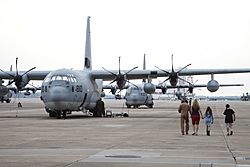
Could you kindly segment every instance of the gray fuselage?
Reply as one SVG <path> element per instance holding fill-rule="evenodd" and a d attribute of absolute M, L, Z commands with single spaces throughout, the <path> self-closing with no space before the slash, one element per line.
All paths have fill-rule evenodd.
<path fill-rule="evenodd" d="M 148 94 L 143 91 L 142 86 L 134 87 L 136 86 L 130 86 L 127 90 L 125 96 L 126 101 L 126 105 L 129 109 L 131 106 L 135 106 L 133 107 L 136 108 L 142 105 L 145 105 L 151 108 L 153 107 L 153 98 L 151 94 Z"/>
<path fill-rule="evenodd" d="M 41 93 L 41 98 L 45 105 L 45 108 L 54 111 L 79 111 L 84 109 L 93 109 L 96 105 L 96 101 L 100 98 L 100 94 L 98 91 L 96 83 L 90 76 L 88 70 L 81 71 L 77 71 L 66 69 L 59 69 L 48 74 L 44 80 L 42 84 Z"/>

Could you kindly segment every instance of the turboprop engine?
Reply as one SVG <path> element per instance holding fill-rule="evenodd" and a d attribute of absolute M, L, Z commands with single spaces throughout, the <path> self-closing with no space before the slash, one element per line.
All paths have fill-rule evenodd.
<path fill-rule="evenodd" d="M 219 84 L 218 81 L 214 80 L 210 80 L 207 84 L 207 87 L 208 91 L 212 92 L 216 92 L 219 88 Z"/>
<path fill-rule="evenodd" d="M 24 93 L 25 96 L 30 96 L 32 94 L 28 91 L 27 91 L 25 92 Z"/>
<path fill-rule="evenodd" d="M 154 93 L 156 88 L 154 84 L 150 83 L 145 83 L 143 88 L 145 93 L 150 94 Z"/>
<path fill-rule="evenodd" d="M 166 87 L 162 87 L 161 89 L 163 94 L 166 94 L 167 90 L 167 88 Z"/>
<path fill-rule="evenodd" d="M 192 95 L 194 87 L 192 86 L 191 85 L 188 89 L 189 93 L 191 93 Z"/>

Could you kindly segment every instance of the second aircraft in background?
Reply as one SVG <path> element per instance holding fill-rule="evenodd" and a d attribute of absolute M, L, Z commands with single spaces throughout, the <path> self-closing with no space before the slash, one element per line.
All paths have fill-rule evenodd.
<path fill-rule="evenodd" d="M 154 89 L 152 89 L 151 78 L 150 80 L 149 78 L 147 83 L 145 79 L 142 80 L 142 84 L 134 85 L 135 84 L 128 86 L 125 96 L 125 103 L 128 109 L 132 107 L 137 108 L 140 106 L 144 105 L 150 108 L 152 108 L 154 104 L 152 94 L 146 93 L 143 89 L 149 90 L 151 87 L 150 91 L 154 93 L 156 88 L 157 89 L 161 89 L 163 94 L 165 94 L 168 88 L 169 89 L 178 89 L 185 88 L 189 90 L 184 92 L 178 91 L 178 93 L 175 93 L 176 97 L 180 100 L 182 98 L 186 98 L 186 96 L 187 92 L 192 95 L 193 95 L 193 89 L 197 87 L 207 87 L 209 91 L 209 89 L 207 84 L 194 84 L 182 78 L 178 78 L 181 80 L 188 83 L 189 84 L 182 84 L 178 83 L 174 86 L 163 84 L 156 85 Z M 220 86 L 224 87 L 227 86 L 245 86 L 242 84 L 221 84 Z M 146 60 L 145 55 L 144 53 L 143 66 L 143 70 L 146 70 Z M 114 87 L 116 86 L 113 86 L 113 92 L 111 93 L 114 93 Z"/>

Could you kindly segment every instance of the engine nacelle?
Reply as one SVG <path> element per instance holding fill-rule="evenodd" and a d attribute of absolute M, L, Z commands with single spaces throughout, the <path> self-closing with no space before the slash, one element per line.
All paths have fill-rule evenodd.
<path fill-rule="evenodd" d="M 103 92 L 101 92 L 100 95 L 101 97 L 105 97 L 106 94 Z"/>
<path fill-rule="evenodd" d="M 191 93 L 193 93 L 193 88 L 195 87 L 189 87 L 188 89 L 189 93 L 193 94 Z"/>
<path fill-rule="evenodd" d="M 28 91 L 27 91 L 23 93 L 25 94 L 23 95 L 28 96 L 32 94 Z"/>
<path fill-rule="evenodd" d="M 212 92 L 216 92 L 219 88 L 219 84 L 218 81 L 214 80 L 210 80 L 207 84 L 207 87 L 208 91 Z"/>
<path fill-rule="evenodd" d="M 117 90 L 116 87 L 111 87 L 111 92 L 114 96 Z"/>
<path fill-rule="evenodd" d="M 156 89 L 155 85 L 151 83 L 145 83 L 143 88 L 145 93 L 150 94 L 154 93 Z"/>
<path fill-rule="evenodd" d="M 166 87 L 162 87 L 161 90 L 163 94 L 166 94 L 167 90 L 167 88 Z"/>

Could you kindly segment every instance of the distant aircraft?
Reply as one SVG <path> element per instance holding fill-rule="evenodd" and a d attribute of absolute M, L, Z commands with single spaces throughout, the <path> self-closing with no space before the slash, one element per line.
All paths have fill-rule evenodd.
<path fill-rule="evenodd" d="M 4 103 L 3 102 L 5 101 L 6 103 L 10 103 L 11 99 L 12 96 L 13 98 L 13 93 L 18 95 L 14 97 L 18 97 L 19 96 L 18 94 L 22 91 L 24 91 L 23 95 L 27 96 L 31 95 L 31 91 L 34 94 L 36 91 L 40 89 L 41 88 L 36 88 L 38 89 L 31 87 L 27 87 L 21 88 L 18 92 L 16 88 L 17 87 L 8 86 L 0 85 L 0 102 Z"/>
<path fill-rule="evenodd" d="M 126 101 L 125 103 L 127 107 L 127 108 L 131 108 L 133 106 L 134 108 L 138 108 L 139 106 L 144 105 L 150 108 L 153 108 L 154 102 L 153 104 L 153 99 L 152 94 L 145 93 L 143 89 L 143 85 L 135 87 L 134 85 L 131 85 L 126 91 L 125 97 Z"/>
<path fill-rule="evenodd" d="M 6 72 L 0 69 L 3 73 L 9 76 L 10 76 L 8 84 L 5 86 L 1 84 L 4 82 L 1 78 L 0 81 L 0 101 L 2 102 L 6 101 L 8 104 L 11 100 L 12 94 L 11 90 L 12 91 L 15 93 L 20 93 L 20 91 L 25 91 L 24 94 L 28 96 L 31 94 L 30 91 L 34 92 L 32 93 L 34 94 L 38 88 L 36 88 L 32 85 L 34 87 L 25 87 L 28 83 L 29 82 L 29 78 L 27 76 L 27 72 L 28 74 L 31 70 L 35 69 L 35 67 L 25 72 L 21 75 L 19 74 L 17 66 L 18 60 L 18 58 L 16 58 L 16 73 L 14 74 L 12 74 L 12 64 L 10 68 L 10 72 Z M 14 82 L 15 84 L 16 87 L 11 86 Z"/>
<path fill-rule="evenodd" d="M 146 93 L 145 90 L 144 92 L 146 84 L 151 84 L 152 84 L 150 80 L 148 81 L 150 82 L 146 83 L 146 79 L 143 79 L 143 80 L 142 84 L 134 85 L 129 86 L 127 90 L 126 91 L 125 97 L 126 101 L 125 103 L 128 109 L 132 107 L 137 108 L 142 105 L 146 105 L 147 107 L 152 108 L 154 103 L 153 102 L 153 98 L 152 93 L 156 92 L 155 91 L 155 89 L 161 89 L 164 94 L 166 93 L 167 89 L 173 89 L 177 88 L 178 91 L 181 88 L 187 88 L 189 93 L 192 94 L 193 94 L 193 89 L 197 87 L 207 87 L 207 85 L 205 84 L 194 84 L 181 78 L 180 79 L 182 80 L 188 83 L 189 84 L 178 84 L 175 86 L 163 84 L 155 85 L 153 90 L 151 85 L 148 87 L 151 88 L 150 93 Z M 175 94 L 179 100 L 186 97 L 187 96 L 187 92 L 183 92 L 177 91 Z M 245 86 L 242 84 L 221 84 L 220 86 L 224 87 L 227 86 Z M 143 70 L 146 70 L 146 64 L 145 53 L 144 55 L 143 66 Z"/>
<path fill-rule="evenodd" d="M 187 67 L 191 65 L 190 63 L 176 72 L 174 69 L 173 64 L 173 54 L 171 58 L 172 65 L 172 69 L 170 72 L 166 70 L 164 70 L 156 66 L 155 67 L 167 74 L 168 74 L 168 78 L 162 82 L 162 84 L 169 80 L 171 86 L 169 86 L 170 89 L 172 85 L 173 86 L 177 86 L 178 80 L 181 80 L 189 84 L 188 88 L 190 92 L 192 91 L 194 87 L 207 87 L 208 91 L 212 92 L 216 92 L 219 88 L 221 86 L 244 86 L 241 84 L 221 84 L 220 86 L 219 82 L 214 79 L 214 74 L 218 74 L 235 73 L 245 73 L 242 71 L 240 71 L 244 69 L 186 69 Z M 180 76 L 202 75 L 205 75 L 207 74 L 211 75 L 211 80 L 205 85 L 195 85 L 186 80 L 181 78 Z M 162 90 L 164 93 L 166 90 L 163 85 Z M 185 89 L 187 85 L 185 85 L 181 87 Z M 163 76 L 161 75 L 157 76 L 159 77 Z M 178 87 L 182 88 L 179 86 L 178 86 Z"/>
<path fill-rule="evenodd" d="M 10 103 L 11 100 L 9 99 L 12 97 L 12 93 L 10 92 L 9 88 L 8 88 L 5 86 L 1 84 L 2 82 L 0 84 L 0 100 L 3 104 L 4 100 L 6 103 Z"/>
<path fill-rule="evenodd" d="M 11 85 L 13 83 L 15 84 L 17 92 L 18 91 L 19 91 L 23 90 L 26 85 L 27 85 L 30 80 L 30 76 L 29 78 L 28 73 L 36 68 L 37 67 L 34 67 L 25 72 L 21 72 L 23 73 L 21 75 L 19 71 L 18 70 L 18 58 L 16 58 L 16 72 L 13 73 L 12 68 L 12 67 L 11 65 L 10 72 L 3 71 L 1 68 L 0 71 L 2 71 L 2 74 L 0 76 L 1 79 L 0 80 L 4 78 L 9 79 L 10 79 L 10 80 L 7 86 Z M 5 77 L 8 76 L 7 78 Z"/>
<path fill-rule="evenodd" d="M 145 105 L 152 109 L 153 105 L 153 98 L 151 94 L 155 92 L 155 86 L 151 83 L 150 82 L 146 83 L 146 79 L 143 79 L 143 80 L 142 84 L 136 84 L 136 85 L 128 81 L 126 82 L 130 83 L 130 85 L 126 85 L 120 88 L 119 86 L 115 85 L 110 85 L 112 82 L 110 84 L 106 85 L 103 86 L 103 89 L 110 89 L 112 94 L 115 95 L 116 100 L 120 98 L 116 98 L 121 96 L 118 94 L 116 94 L 117 90 L 127 89 L 126 90 L 125 97 L 124 97 L 126 100 L 125 105 L 126 103 L 127 108 L 131 108 L 132 106 L 135 108 L 137 108 L 142 105 Z M 147 69 L 146 68 L 145 59 L 145 55 L 144 53 L 143 70 Z M 119 65 L 120 63 L 120 57 L 119 59 Z M 119 72 L 120 70 L 120 64 L 119 66 Z M 146 91 L 146 92 L 144 91 L 145 89 Z M 147 92 L 149 93 L 146 93 Z"/>
<path fill-rule="evenodd" d="M 245 95 L 244 92 L 240 99 L 243 101 L 249 101 L 250 97 L 250 94 L 247 92 Z"/>
<path fill-rule="evenodd" d="M 191 84 L 193 85 L 188 84 L 185 84 L 181 85 L 177 85 L 177 87 L 176 85 L 178 91 L 175 93 L 176 97 L 180 100 L 184 98 L 187 98 L 187 93 L 188 93 L 192 95 L 193 94 L 193 90 L 194 88 L 198 88 L 207 87 L 207 84 Z M 244 84 L 220 84 L 220 87 L 224 87 L 239 86 L 244 86 Z M 179 89 L 181 88 L 186 88 L 189 90 L 186 92 L 182 92 L 178 90 Z"/>
<path fill-rule="evenodd" d="M 10 71 L 8 72 L 0 71 L 0 79 L 12 79 L 18 89 L 27 85 L 30 80 L 43 80 L 41 88 L 41 98 L 45 106 L 45 110 L 48 112 L 50 117 L 65 118 L 67 113 L 71 113 L 73 111 L 81 111 L 85 112 L 88 111 L 93 114 L 94 117 L 100 117 L 105 114 L 104 102 L 102 100 L 102 85 L 97 81 L 100 79 L 104 81 L 113 81 L 117 83 L 120 88 L 124 87 L 127 80 L 148 78 L 150 79 L 160 77 L 168 77 L 171 75 L 165 70 L 138 70 L 132 69 L 127 71 L 113 70 L 108 71 L 104 70 L 92 70 L 91 48 L 90 35 L 90 16 L 87 20 L 86 43 L 85 48 L 85 61 L 83 70 L 60 69 L 53 71 L 33 71 L 34 67 L 27 71 L 23 72 L 16 70 L 16 72 Z M 174 74 L 183 75 L 205 75 L 210 74 L 213 76 L 214 74 L 233 73 L 243 73 L 250 72 L 250 68 L 243 68 L 241 69 L 218 69 L 184 70 Z M 155 87 L 153 84 L 145 84 L 148 86 L 144 86 L 144 91 L 151 94 Z"/>
<path fill-rule="evenodd" d="M 142 82 L 142 84 L 132 85 L 129 86 L 128 89 L 126 89 L 125 97 L 126 101 L 125 103 L 127 107 L 127 108 L 131 108 L 133 106 L 134 108 L 138 108 L 139 106 L 144 105 L 150 108 L 153 108 L 154 103 L 153 102 L 153 98 L 152 93 L 156 92 L 155 91 L 155 86 L 152 84 L 150 79 L 147 80 L 150 82 L 146 83 L 146 79 L 143 79 Z M 144 53 L 143 64 L 143 70 L 146 70 L 146 62 L 145 55 Z M 147 93 L 143 90 L 147 89 L 147 87 L 152 90 L 148 90 L 149 93 Z"/>

